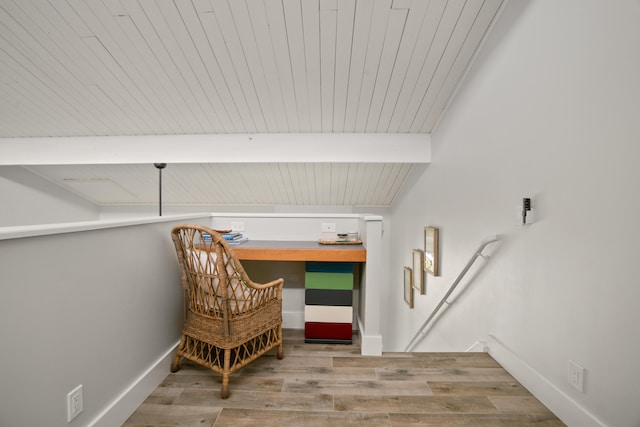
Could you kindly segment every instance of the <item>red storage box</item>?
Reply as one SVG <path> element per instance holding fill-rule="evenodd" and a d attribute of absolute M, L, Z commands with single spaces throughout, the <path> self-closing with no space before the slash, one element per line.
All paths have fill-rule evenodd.
<path fill-rule="evenodd" d="M 305 338 L 317 339 L 352 340 L 352 323 L 334 323 L 312 322 L 305 322 Z"/>

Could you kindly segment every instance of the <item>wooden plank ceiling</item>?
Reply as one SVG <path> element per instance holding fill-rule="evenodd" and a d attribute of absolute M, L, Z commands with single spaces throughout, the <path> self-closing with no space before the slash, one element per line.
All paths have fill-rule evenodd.
<path fill-rule="evenodd" d="M 501 0 L 0 0 L 0 138 L 254 133 L 430 133 L 438 121 L 502 5 Z M 390 205 L 412 166 L 388 164 L 287 164 L 194 165 L 176 168 L 176 191 L 167 194 L 166 203 L 285 204 Z M 89 199 L 96 203 L 149 203 L 155 200 L 155 189 L 144 187 L 149 179 L 139 166 L 30 166 L 31 170 L 81 195 L 79 182 L 112 182 L 125 192 L 94 189 Z M 227 172 L 254 190 L 237 190 L 225 196 L 221 185 Z"/>

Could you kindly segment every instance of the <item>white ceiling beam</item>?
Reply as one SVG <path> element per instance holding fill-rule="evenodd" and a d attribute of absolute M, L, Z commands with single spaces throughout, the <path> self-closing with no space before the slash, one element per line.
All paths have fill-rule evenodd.
<path fill-rule="evenodd" d="M 134 164 L 159 162 L 174 163 L 379 163 L 429 163 L 431 159 L 431 136 L 427 134 L 319 133 L 289 134 L 269 134 L 166 135 L 39 138 L 0 138 L 0 165 L 60 165 L 83 164 Z"/>

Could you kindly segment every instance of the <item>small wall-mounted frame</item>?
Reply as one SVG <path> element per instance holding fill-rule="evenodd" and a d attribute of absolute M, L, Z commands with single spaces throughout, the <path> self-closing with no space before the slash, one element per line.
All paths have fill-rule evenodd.
<path fill-rule="evenodd" d="M 404 266 L 404 298 L 405 302 L 409 305 L 409 308 L 413 308 L 413 273 L 411 268 Z"/>
<path fill-rule="evenodd" d="M 414 249 L 413 252 L 413 284 L 414 288 L 421 294 L 426 294 L 426 289 L 424 275 L 425 268 L 424 267 L 424 251 L 420 249 Z"/>
<path fill-rule="evenodd" d="M 438 243 L 439 237 L 438 228 L 428 226 L 424 228 L 424 270 L 435 276 L 439 275 Z"/>

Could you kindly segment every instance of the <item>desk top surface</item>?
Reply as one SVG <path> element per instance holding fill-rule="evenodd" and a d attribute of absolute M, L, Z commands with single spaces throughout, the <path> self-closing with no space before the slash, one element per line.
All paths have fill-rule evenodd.
<path fill-rule="evenodd" d="M 232 247 L 234 251 L 240 260 L 260 260 L 283 261 L 320 261 L 343 262 L 366 262 L 366 250 L 362 244 L 356 245 L 325 245 L 321 244 L 316 241 L 282 241 L 251 240 Z"/>

